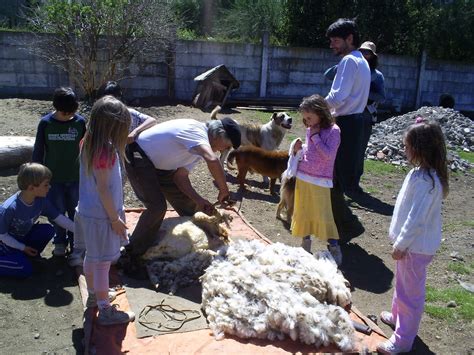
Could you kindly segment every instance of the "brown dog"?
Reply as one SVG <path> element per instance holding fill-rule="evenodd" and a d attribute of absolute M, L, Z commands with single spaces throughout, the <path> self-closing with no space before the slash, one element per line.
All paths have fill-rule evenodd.
<path fill-rule="evenodd" d="M 276 217 L 280 219 L 282 218 L 281 213 L 284 208 L 286 211 L 286 221 L 291 224 L 294 207 L 294 197 L 296 181 L 296 177 L 282 177 L 280 189 L 280 201 L 277 207 Z"/>
<path fill-rule="evenodd" d="M 269 151 L 253 146 L 241 146 L 239 149 L 231 151 L 227 159 L 228 164 L 232 165 L 235 158 L 238 169 L 238 174 L 237 178 L 241 188 L 245 188 L 245 180 L 247 172 L 254 172 L 270 177 L 270 193 L 274 195 L 275 191 L 274 191 L 276 180 L 281 178 L 281 174 L 286 170 L 289 156 L 287 151 Z"/>

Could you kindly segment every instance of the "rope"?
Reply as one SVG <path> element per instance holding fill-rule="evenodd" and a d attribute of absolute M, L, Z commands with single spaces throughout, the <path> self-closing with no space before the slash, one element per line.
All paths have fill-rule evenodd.
<path fill-rule="evenodd" d="M 171 306 L 164 303 L 164 298 L 159 304 L 155 305 L 146 305 L 141 311 L 139 315 L 138 322 L 143 326 L 149 329 L 161 332 L 173 332 L 178 330 L 182 328 L 185 323 L 195 320 L 201 317 L 201 312 L 194 310 L 179 310 Z M 155 311 L 159 312 L 166 321 L 178 322 L 180 324 L 175 327 L 171 327 L 159 322 L 147 320 L 147 316 L 151 311 Z M 187 312 L 196 314 L 190 318 L 186 312 Z"/>

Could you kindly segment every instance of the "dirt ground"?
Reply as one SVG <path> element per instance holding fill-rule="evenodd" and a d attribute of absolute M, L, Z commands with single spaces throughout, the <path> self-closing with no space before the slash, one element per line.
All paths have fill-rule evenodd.
<path fill-rule="evenodd" d="M 26 280 L 0 279 L 0 354 L 19 353 L 31 354 L 44 353 L 68 354 L 82 351 L 82 307 L 75 277 L 64 261 L 51 257 L 51 245 L 44 253 L 45 260 L 36 263 L 34 276 Z M 381 311 L 390 309 L 395 264 L 389 253 L 391 248 L 387 236 L 387 232 L 396 197 L 406 172 L 401 170 L 391 175 L 366 174 L 363 181 L 363 188 L 370 193 L 348 201 L 353 213 L 357 215 L 365 231 L 343 248 L 344 262 L 341 269 L 354 288 L 353 295 L 354 304 L 365 314 L 378 315 Z M 443 207 L 444 231 L 442 246 L 429 269 L 427 284 L 437 289 L 458 285 L 457 278 L 472 283 L 472 275 L 460 275 L 448 269 L 455 251 L 464 265 L 473 265 L 472 223 L 474 216 L 473 171 L 465 175 L 451 176 L 451 192 Z M 275 214 L 278 197 L 270 195 L 261 182 L 261 176 L 249 175 L 251 188 L 244 193 L 238 192 L 235 173 L 231 172 L 227 181 L 235 199 L 239 200 L 237 206 L 249 222 L 272 241 L 297 246 L 300 241 L 291 237 L 287 224 L 275 218 Z M 414 353 L 462 354 L 474 352 L 473 323 L 460 320 L 455 322 L 440 320 L 424 314 Z M 51 109 L 50 102 L 24 99 L 2 99 L 0 103 L 0 135 L 19 135 L 34 136 L 39 118 Z M 178 105 L 143 108 L 138 109 L 154 116 L 160 121 L 178 118 L 192 118 L 203 121 L 208 120 L 210 114 L 187 106 Z M 192 174 L 192 183 L 203 196 L 214 202 L 218 194 L 204 164 L 200 164 Z M 4 200 L 16 191 L 16 171 L 0 171 L 0 201 Z M 293 138 L 304 135 L 300 117 L 294 117 L 296 123 L 281 147 L 286 149 Z M 137 207 L 141 205 L 127 183 L 125 193 L 126 207 Z M 233 110 L 224 113 L 239 121 L 251 120 L 252 112 Z M 314 250 L 323 249 L 325 245 L 315 244 Z M 390 329 L 382 324 L 384 331 L 390 336 Z"/>

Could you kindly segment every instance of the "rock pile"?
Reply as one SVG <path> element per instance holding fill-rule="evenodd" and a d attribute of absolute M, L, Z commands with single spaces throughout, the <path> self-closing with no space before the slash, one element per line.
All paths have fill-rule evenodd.
<path fill-rule="evenodd" d="M 417 117 L 421 117 L 425 119 L 437 121 L 441 126 L 446 138 L 448 153 L 449 168 L 453 171 L 466 171 L 474 165 L 459 157 L 457 151 L 474 152 L 474 123 L 471 119 L 452 109 L 439 107 L 422 107 L 416 111 L 410 112 L 403 115 L 393 117 L 375 125 L 365 154 L 367 159 L 378 160 L 389 162 L 395 165 L 407 166 L 407 162 L 402 142 L 404 133 L 407 127 L 414 123 Z"/>

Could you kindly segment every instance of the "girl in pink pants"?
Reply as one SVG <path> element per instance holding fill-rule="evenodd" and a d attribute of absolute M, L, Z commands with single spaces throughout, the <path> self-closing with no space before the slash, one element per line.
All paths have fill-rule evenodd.
<path fill-rule="evenodd" d="M 441 202 L 447 195 L 449 191 L 445 140 L 440 127 L 436 122 L 428 122 L 418 117 L 416 122 L 407 129 L 404 139 L 405 151 L 408 161 L 415 166 L 407 175 L 397 198 L 388 236 L 393 240 L 392 258 L 396 260 L 396 280 L 391 312 L 383 311 L 380 317 L 383 322 L 394 327 L 395 331 L 389 340 L 378 345 L 377 350 L 384 354 L 394 354 L 410 351 L 418 331 L 424 307 L 425 295 L 426 269 L 440 245 L 441 237 Z"/>

